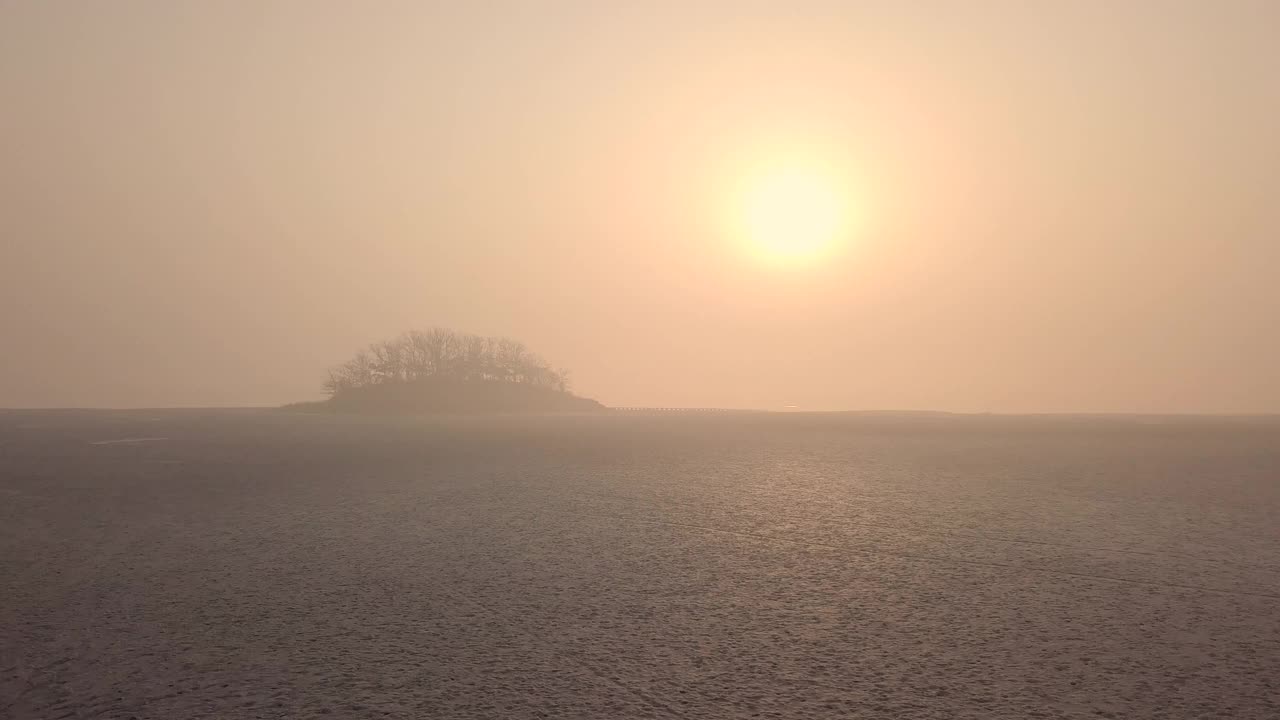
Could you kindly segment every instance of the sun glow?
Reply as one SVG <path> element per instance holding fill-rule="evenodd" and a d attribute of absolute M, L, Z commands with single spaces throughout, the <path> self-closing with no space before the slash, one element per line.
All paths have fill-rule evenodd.
<path fill-rule="evenodd" d="M 848 231 L 848 201 L 843 192 L 843 186 L 833 175 L 816 166 L 792 164 L 784 166 L 768 168 L 747 178 L 738 194 L 735 213 L 737 229 L 735 233 L 761 261 L 776 265 L 791 265 L 814 261 L 832 251 Z"/>

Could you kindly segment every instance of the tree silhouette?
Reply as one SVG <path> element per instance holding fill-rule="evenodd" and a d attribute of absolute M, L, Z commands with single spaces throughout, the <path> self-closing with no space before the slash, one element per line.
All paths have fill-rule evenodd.
<path fill-rule="evenodd" d="M 393 339 L 374 343 L 345 363 L 329 371 L 323 390 L 332 398 L 353 390 L 372 386 L 414 382 L 432 378 L 462 381 L 492 381 L 532 386 L 564 392 L 569 390 L 568 371 L 554 369 L 542 357 L 528 350 L 523 343 L 507 338 L 486 337 L 439 328 L 423 331 L 411 331 Z"/>

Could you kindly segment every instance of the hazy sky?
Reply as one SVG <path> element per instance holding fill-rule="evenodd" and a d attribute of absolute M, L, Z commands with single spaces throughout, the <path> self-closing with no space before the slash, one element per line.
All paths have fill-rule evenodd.
<path fill-rule="evenodd" d="M 573 373 L 576 389 L 610 404 L 1017 411 L 1280 411 L 1280 1 L 1252 1 L 636 2 L 530 0 L 522 3 L 0 0 L 0 407 L 272 404 L 317 396 L 324 370 L 369 342 L 412 328 L 436 325 L 517 337 Z M 722 223 L 726 194 L 753 163 L 797 151 L 837 168 L 858 221 L 832 254 L 803 266 L 760 263 Z"/>

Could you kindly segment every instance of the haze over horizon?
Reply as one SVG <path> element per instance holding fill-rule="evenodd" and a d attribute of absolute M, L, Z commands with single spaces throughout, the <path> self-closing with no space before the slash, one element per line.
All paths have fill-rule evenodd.
<path fill-rule="evenodd" d="M 10 0 L 0 5 L 0 407 L 267 405 L 318 397 L 325 370 L 374 341 L 427 325 L 517 338 L 571 372 L 575 391 L 611 405 L 1040 412 L 1280 412 L 1280 204 L 1280 4 L 1261 0 L 1100 3 L 945 2 L 649 3 L 628 9 L 595 2 L 504 2 L 500 7 L 390 2 L 62 3 Z"/>

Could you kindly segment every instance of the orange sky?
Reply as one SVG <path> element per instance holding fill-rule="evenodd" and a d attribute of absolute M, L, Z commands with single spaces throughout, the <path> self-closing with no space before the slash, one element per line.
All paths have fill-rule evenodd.
<path fill-rule="evenodd" d="M 0 6 L 0 407 L 270 404 L 316 396 L 324 370 L 372 340 L 431 324 L 519 338 L 574 374 L 576 389 L 609 404 L 1002 411 L 1280 412 L 1280 204 L 1280 4 L 1264 0 L 1041 3 L 987 2 L 636 3 L 631 10 L 597 2 L 450 3 L 242 2 L 57 3 L 13 0 Z M 752 167 L 793 151 L 835 167 L 858 220 L 833 253 L 801 265 L 759 263 L 721 221 L 727 193 Z"/>

